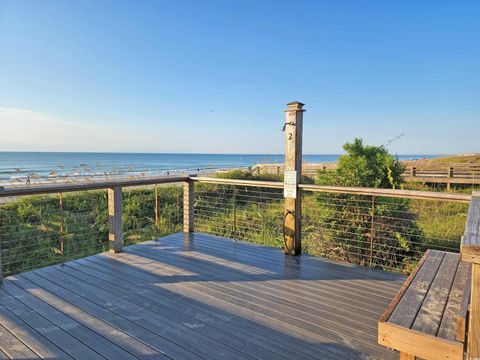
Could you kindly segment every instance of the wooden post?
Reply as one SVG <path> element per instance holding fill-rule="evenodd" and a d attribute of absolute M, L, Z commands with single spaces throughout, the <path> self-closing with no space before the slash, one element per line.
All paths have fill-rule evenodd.
<path fill-rule="evenodd" d="M 63 209 L 63 194 L 59 192 L 59 198 L 60 218 L 61 216 L 60 223 L 60 245 L 61 261 L 61 265 L 64 266 L 64 231 L 66 227 L 65 225 L 64 227 L 65 221 L 65 219 Z"/>
<path fill-rule="evenodd" d="M 2 283 L 3 279 L 2 262 L 2 239 L 0 236 L 0 284 Z"/>
<path fill-rule="evenodd" d="M 184 187 L 183 196 L 184 200 L 183 204 L 184 208 L 184 212 L 183 231 L 186 233 L 194 232 L 194 184 L 192 180 L 187 180 L 189 181 L 184 182 Z"/>
<path fill-rule="evenodd" d="M 115 186 L 108 189 L 108 202 L 109 224 L 109 248 L 110 252 L 117 253 L 122 252 L 123 242 L 122 219 L 123 208 L 122 197 L 122 186 Z"/>
<path fill-rule="evenodd" d="M 468 336 L 467 353 L 469 359 L 480 359 L 480 264 L 475 262 L 472 266 L 471 298 L 470 303 L 470 308 L 469 327 Z"/>
<path fill-rule="evenodd" d="M 415 356 L 414 355 L 403 352 L 400 352 L 400 360 L 415 360 Z"/>
<path fill-rule="evenodd" d="M 234 185 L 233 187 L 233 239 L 236 240 L 237 238 L 237 189 Z"/>
<path fill-rule="evenodd" d="M 375 196 L 372 196 L 371 209 L 371 215 L 370 242 L 370 262 L 369 266 L 372 267 L 373 261 L 373 247 L 374 241 L 375 221 Z"/>
<path fill-rule="evenodd" d="M 155 225 L 158 231 L 159 227 L 159 223 L 158 200 L 158 189 L 157 185 L 155 185 L 154 192 L 155 200 L 154 205 L 155 203 L 155 210 L 154 208 L 155 216 Z"/>
<path fill-rule="evenodd" d="M 411 178 L 414 178 L 416 175 L 416 167 L 412 167 L 411 172 Z"/>
<path fill-rule="evenodd" d="M 284 180 L 284 189 L 285 205 L 284 220 L 285 254 L 296 255 L 301 254 L 301 197 L 300 190 L 298 186 L 301 182 L 302 170 L 302 147 L 303 125 L 303 109 L 304 104 L 295 101 L 288 104 L 288 109 L 286 110 L 285 135 L 285 157 Z"/>
<path fill-rule="evenodd" d="M 447 191 L 450 191 L 451 189 L 451 180 L 453 177 L 453 167 L 449 166 L 447 172 L 447 179 L 448 177 L 447 184 Z"/>
<path fill-rule="evenodd" d="M 2 238 L 0 233 L 0 286 L 3 280 L 3 276 L 2 261 Z M 0 192 L 6 191 L 5 190 L 5 188 L 1 186 L 0 187 Z"/>
<path fill-rule="evenodd" d="M 467 343 L 467 359 L 480 359 L 480 192 L 475 190 L 472 194 L 472 199 L 469 207 L 465 232 L 461 242 L 461 256 L 463 261 L 472 263 L 471 295 L 470 300 L 470 309 L 468 321 L 469 325 Z"/>

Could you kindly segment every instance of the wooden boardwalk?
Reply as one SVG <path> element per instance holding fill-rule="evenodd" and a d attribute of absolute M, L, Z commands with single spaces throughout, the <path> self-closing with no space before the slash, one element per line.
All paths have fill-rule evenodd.
<path fill-rule="evenodd" d="M 279 250 L 196 233 L 188 235 L 176 234 L 154 241 L 126 247 L 123 254 L 102 254 L 69 262 L 62 266 L 52 266 L 6 278 L 0 289 L 0 359 L 162 359 L 341 359 L 398 359 L 398 354 L 377 345 L 377 321 L 404 280 L 402 276 L 303 255 L 299 264 Z"/>

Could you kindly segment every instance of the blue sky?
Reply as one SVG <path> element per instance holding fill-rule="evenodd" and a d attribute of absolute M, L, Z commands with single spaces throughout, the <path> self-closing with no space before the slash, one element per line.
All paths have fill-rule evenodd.
<path fill-rule="evenodd" d="M 248 1 L 244 0 L 106 1 L 7 1 L 0 0 L 0 150 L 39 150 L 231 153 L 283 153 L 283 111 L 287 102 L 297 100 L 306 103 L 304 153 L 340 153 L 343 142 L 362 136 L 367 143 L 380 145 L 400 134 L 406 134 L 389 147 L 394 154 L 480 152 L 480 1 Z"/>

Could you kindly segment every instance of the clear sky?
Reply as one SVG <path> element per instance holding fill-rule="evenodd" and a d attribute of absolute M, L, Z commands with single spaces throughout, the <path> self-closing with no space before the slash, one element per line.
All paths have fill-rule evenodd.
<path fill-rule="evenodd" d="M 31 150 L 244 153 L 283 153 L 282 127 L 286 102 L 297 100 L 305 103 L 304 153 L 339 153 L 344 142 L 357 136 L 372 144 L 380 145 L 400 134 L 406 134 L 389 147 L 392 152 L 402 154 L 480 152 L 480 1 L 332 0 L 328 1 L 192 0 L 113 1 L 0 0 L 0 150 Z"/>

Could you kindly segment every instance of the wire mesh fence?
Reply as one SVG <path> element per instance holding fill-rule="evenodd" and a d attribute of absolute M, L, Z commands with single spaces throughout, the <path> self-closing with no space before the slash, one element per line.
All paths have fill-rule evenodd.
<path fill-rule="evenodd" d="M 302 240 L 303 250 L 308 253 L 390 271 L 408 272 L 412 270 L 427 248 L 458 252 L 468 209 L 468 204 L 444 201 L 439 201 L 342 194 L 304 192 L 302 206 Z"/>
<path fill-rule="evenodd" d="M 278 247 L 283 246 L 283 199 L 282 190 L 256 187 L 210 184 L 195 184 L 194 214 L 195 220 L 195 231 L 203 232 L 215 235 Z"/>

